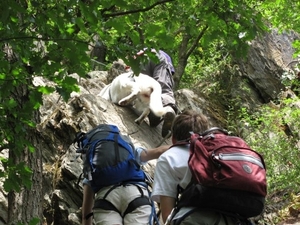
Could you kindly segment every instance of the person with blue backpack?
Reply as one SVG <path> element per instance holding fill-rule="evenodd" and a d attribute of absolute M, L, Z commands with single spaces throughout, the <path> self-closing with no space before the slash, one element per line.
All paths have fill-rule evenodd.
<path fill-rule="evenodd" d="M 84 174 L 83 187 L 82 220 L 82 225 L 92 225 L 94 220 L 95 225 L 135 225 L 152 224 L 157 221 L 154 203 L 151 199 L 147 181 L 147 176 L 140 166 L 146 164 L 148 160 L 156 159 L 165 151 L 170 147 L 166 145 L 148 150 L 140 147 L 135 148 L 129 137 L 121 134 L 117 126 L 109 124 L 100 124 L 86 133 L 80 131 L 73 142 L 77 144 L 77 152 L 81 154 L 83 161 L 83 176 Z"/>

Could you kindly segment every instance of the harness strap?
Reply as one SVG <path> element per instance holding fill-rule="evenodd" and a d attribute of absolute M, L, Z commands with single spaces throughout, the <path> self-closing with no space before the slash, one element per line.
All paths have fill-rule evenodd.
<path fill-rule="evenodd" d="M 152 206 L 152 205 L 149 200 L 149 198 L 145 196 L 140 196 L 142 197 L 139 197 L 131 201 L 128 205 L 128 206 L 125 211 L 123 215 L 124 218 L 128 213 L 130 213 L 139 207 L 144 205 L 148 205 Z"/>
<path fill-rule="evenodd" d="M 95 201 L 94 206 L 93 208 L 96 209 L 94 208 L 98 208 L 106 210 L 111 210 L 117 212 L 121 215 L 120 211 L 110 202 L 105 199 L 99 199 Z"/>
<path fill-rule="evenodd" d="M 117 187 L 122 185 L 120 184 L 116 184 L 112 186 L 106 193 L 103 198 L 103 199 L 107 199 L 106 198 L 110 192 L 116 188 Z"/>
<path fill-rule="evenodd" d="M 114 211 L 118 213 L 123 217 L 127 214 L 132 212 L 133 211 L 137 208 L 143 205 L 148 205 L 152 206 L 152 205 L 149 198 L 148 197 L 144 195 L 142 188 L 137 184 L 144 185 L 142 186 L 147 185 L 142 182 L 133 183 L 131 182 L 127 182 L 123 183 L 114 185 L 107 191 L 103 197 L 103 199 L 100 199 L 96 200 L 94 204 L 94 208 L 100 208 L 106 210 L 110 210 Z M 126 186 L 127 185 L 132 185 L 136 186 L 141 195 L 142 196 L 138 197 L 130 202 L 127 207 L 123 215 L 121 213 L 112 203 L 107 200 L 106 199 L 106 198 L 111 191 L 117 187 L 122 185 Z"/>
<path fill-rule="evenodd" d="M 93 212 L 92 212 L 88 214 L 84 217 L 85 219 L 86 220 L 87 220 L 91 217 L 93 216 Z"/>
<path fill-rule="evenodd" d="M 138 197 L 130 202 L 127 207 L 123 215 L 123 217 L 127 214 L 132 212 L 133 211 L 137 208 L 143 205 L 148 205 L 152 206 L 152 205 L 148 197 L 144 195 L 144 193 L 141 187 L 137 184 L 131 184 L 135 186 L 136 186 L 139 191 L 141 195 L 142 196 Z M 129 184 L 124 184 L 127 185 Z"/>
<path fill-rule="evenodd" d="M 142 205 L 149 205 L 148 204 L 152 207 L 151 208 L 151 212 L 149 217 L 150 225 L 154 225 L 152 224 L 158 225 L 160 224 L 159 219 L 159 211 L 157 215 L 156 212 L 154 202 L 150 197 L 144 196 L 144 194 L 140 186 L 138 186 L 141 185 L 147 189 L 149 196 L 151 196 L 151 193 L 148 187 L 148 184 L 144 182 L 140 182 L 133 184 L 137 186 L 142 196 L 140 197 L 143 197 L 147 199 L 148 203 L 147 202 L 143 202 L 145 203 L 135 207 L 138 207 Z M 140 184 L 138 185 L 136 184 Z M 139 201 L 141 201 L 140 199 Z M 143 201 L 145 201 L 144 199 Z"/>

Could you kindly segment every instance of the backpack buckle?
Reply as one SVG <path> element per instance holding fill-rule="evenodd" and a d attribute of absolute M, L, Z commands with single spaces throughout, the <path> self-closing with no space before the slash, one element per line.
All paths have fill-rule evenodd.
<path fill-rule="evenodd" d="M 221 169 L 222 165 L 219 163 L 218 162 L 219 157 L 216 155 L 214 151 L 213 151 L 211 155 L 212 161 L 215 166 L 219 169 Z"/>

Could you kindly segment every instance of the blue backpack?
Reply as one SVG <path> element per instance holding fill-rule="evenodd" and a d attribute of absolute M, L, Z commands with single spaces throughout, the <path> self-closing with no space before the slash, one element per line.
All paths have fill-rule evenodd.
<path fill-rule="evenodd" d="M 83 177 L 89 180 L 95 193 L 103 187 L 132 181 L 141 182 L 145 182 L 145 174 L 138 163 L 136 162 L 134 152 L 134 147 L 129 137 L 122 135 L 117 126 L 108 124 L 101 124 L 86 133 L 82 132 L 78 133 L 73 143 L 77 143 L 78 148 L 76 152 L 81 154 L 83 161 Z"/>
<path fill-rule="evenodd" d="M 135 159 L 135 149 L 129 137 L 121 134 L 117 126 L 108 124 L 101 124 L 86 133 L 84 132 L 79 132 L 76 136 L 74 143 L 76 143 L 78 148 L 76 152 L 81 154 L 83 161 L 83 174 L 86 179 L 88 179 L 95 193 L 103 187 L 112 186 L 106 193 L 103 199 L 100 199 L 94 202 L 94 208 L 100 208 L 108 210 L 113 210 L 120 213 L 115 206 L 106 200 L 106 198 L 112 190 L 118 186 L 128 183 L 143 185 L 148 191 L 150 197 L 151 193 L 148 187 L 149 177 L 142 169 Z M 141 197 L 138 197 L 131 202 L 129 204 L 123 216 L 133 211 L 138 207 L 142 205 L 151 205 L 152 211 L 149 217 L 150 225 L 155 224 L 159 224 L 159 220 L 155 211 L 154 202 L 141 192 Z"/>

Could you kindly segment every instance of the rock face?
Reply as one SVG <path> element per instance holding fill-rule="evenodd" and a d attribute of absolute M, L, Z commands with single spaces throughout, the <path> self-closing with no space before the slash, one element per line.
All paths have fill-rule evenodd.
<path fill-rule="evenodd" d="M 225 72 L 220 75 L 220 81 L 222 90 L 225 90 L 226 95 L 224 103 L 227 103 L 226 99 L 240 99 L 240 105 L 249 109 L 254 109 L 257 105 L 264 104 L 277 99 L 280 92 L 285 90 L 282 81 L 284 73 L 292 73 L 292 77 L 295 76 L 295 67 L 299 62 L 299 58 L 293 58 L 294 50 L 292 47 L 292 42 L 300 39 L 299 34 L 292 32 L 279 34 L 275 30 L 264 36 L 250 43 L 250 47 L 247 55 L 245 59 L 241 58 L 235 59 L 235 64 L 229 66 Z"/>
<path fill-rule="evenodd" d="M 276 99 L 280 91 L 282 91 L 284 87 L 281 82 L 281 79 L 284 72 L 291 69 L 295 64 L 298 60 L 293 59 L 294 50 L 291 45 L 292 42 L 298 39 L 299 41 L 299 35 L 293 32 L 279 34 L 275 31 L 270 32 L 272 33 L 266 35 L 258 41 L 252 42 L 247 61 L 241 64 L 240 68 L 243 75 L 248 77 L 250 82 L 257 91 L 260 96 L 263 103 Z"/>
<path fill-rule="evenodd" d="M 135 145 L 147 148 L 152 148 L 164 143 L 171 144 L 170 139 L 162 141 L 161 134 L 161 123 L 157 128 L 150 127 L 146 121 L 140 125 L 133 123 L 137 117 L 131 109 L 115 105 L 97 96 L 101 89 L 112 80 L 111 76 L 116 76 L 120 69 L 106 71 L 90 71 L 88 79 L 79 78 L 75 73 L 71 76 L 78 78 L 81 93 L 72 93 L 71 97 L 67 103 L 63 102 L 57 93 L 44 96 L 44 104 L 41 108 L 41 122 L 38 126 L 38 130 L 41 134 L 46 147 L 43 152 L 44 168 L 44 190 L 45 195 L 44 214 L 44 224 L 63 225 L 81 225 L 82 186 L 78 179 L 82 170 L 82 162 L 76 153 L 72 143 L 77 131 L 86 131 L 101 123 L 109 123 L 117 125 L 123 134 L 129 135 Z M 280 77 L 284 70 L 291 67 L 292 53 L 291 41 L 296 38 L 297 34 L 282 34 L 272 33 L 264 39 L 252 43 L 247 62 L 240 62 L 239 70 L 240 76 L 236 76 L 235 86 L 231 86 L 231 95 L 243 96 L 243 103 L 253 106 L 274 100 L 283 87 L 280 82 Z M 204 96 L 198 95 L 190 90 L 185 89 L 176 91 L 175 95 L 179 109 L 191 108 L 203 113 L 210 118 L 211 126 L 225 126 L 225 119 L 222 112 L 224 108 L 221 101 L 217 104 L 213 105 L 211 101 Z M 0 191 L 0 224 L 6 224 L 7 212 L 6 192 Z M 155 160 L 148 162 L 144 169 L 152 175 L 155 165 Z M 40 78 L 36 78 L 36 85 L 42 85 L 48 82 Z M 248 80 L 247 85 L 249 92 L 245 93 L 243 83 L 245 76 Z"/>

